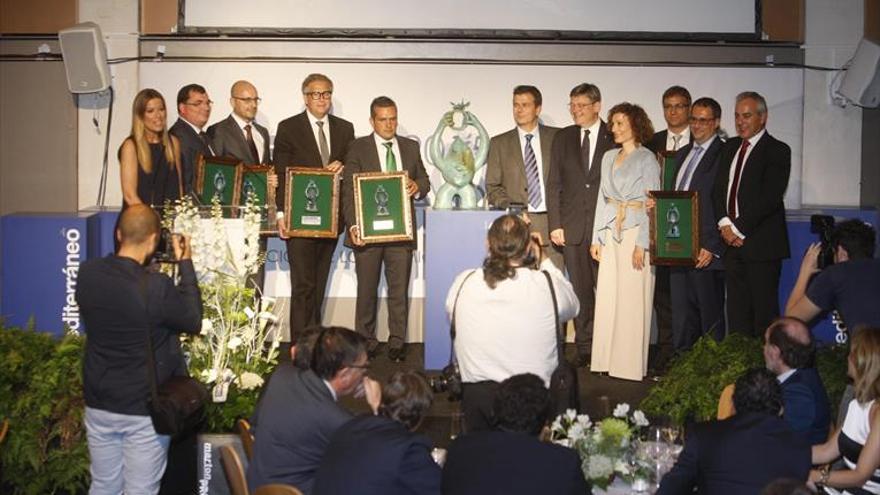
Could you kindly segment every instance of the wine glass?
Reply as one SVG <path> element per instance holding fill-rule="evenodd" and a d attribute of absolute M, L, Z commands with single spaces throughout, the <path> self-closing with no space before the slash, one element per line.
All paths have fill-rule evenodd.
<path fill-rule="evenodd" d="M 457 436 L 461 434 L 462 430 L 463 414 L 460 410 L 456 410 L 451 413 L 450 420 L 450 440 L 454 440 Z"/>
<path fill-rule="evenodd" d="M 663 428 L 662 428 L 661 432 L 664 440 L 667 444 L 672 445 L 679 444 L 682 436 L 682 431 L 681 427 L 677 426 L 668 426 Z"/>

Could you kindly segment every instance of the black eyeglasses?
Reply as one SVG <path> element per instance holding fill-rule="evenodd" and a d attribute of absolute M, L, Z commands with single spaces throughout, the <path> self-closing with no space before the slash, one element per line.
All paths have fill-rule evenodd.
<path fill-rule="evenodd" d="M 249 98 L 241 97 L 233 96 L 234 99 L 245 102 L 246 103 L 251 103 L 258 104 L 263 100 L 259 97 L 257 97 Z"/>
<path fill-rule="evenodd" d="M 683 104 L 669 104 L 667 105 L 663 105 L 664 110 L 684 110 L 688 109 L 689 105 Z"/>
<path fill-rule="evenodd" d="M 690 117 L 689 120 L 690 123 L 693 124 L 707 125 L 715 120 L 714 118 L 706 118 Z"/>
<path fill-rule="evenodd" d="M 303 94 L 307 95 L 311 100 L 318 100 L 322 99 L 329 100 L 332 96 L 332 91 L 326 91 L 320 92 L 317 91 L 313 92 L 308 92 Z"/>
<path fill-rule="evenodd" d="M 214 102 L 211 100 L 201 100 L 203 101 L 190 102 L 186 102 L 185 105 L 190 106 L 198 107 L 201 106 L 212 106 Z"/>

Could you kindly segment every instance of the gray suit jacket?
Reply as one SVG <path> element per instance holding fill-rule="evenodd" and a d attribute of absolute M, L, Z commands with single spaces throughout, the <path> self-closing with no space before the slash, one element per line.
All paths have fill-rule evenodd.
<path fill-rule="evenodd" d="M 242 131 L 235 120 L 231 115 L 225 119 L 210 126 L 207 132 L 211 141 L 211 146 L 216 156 L 230 156 L 242 161 L 247 165 L 264 164 L 271 163 L 269 147 L 270 139 L 268 130 L 255 122 L 252 123 L 255 129 L 259 132 L 263 139 L 262 161 L 252 155 Z"/>
<path fill-rule="evenodd" d="M 488 200 L 490 205 L 501 208 L 507 208 L 510 202 L 528 204 L 528 186 L 522 150 L 517 129 L 516 128 L 495 136 L 491 139 L 487 162 L 486 183 Z M 543 180 L 546 186 L 551 165 L 551 152 L 553 140 L 559 130 L 558 128 L 539 125 L 539 132 L 541 147 L 540 151 L 542 159 L 542 172 Z"/>
<path fill-rule="evenodd" d="M 343 187 L 343 207 L 347 233 L 349 227 L 356 224 L 356 212 L 354 200 L 353 175 L 364 172 L 382 172 L 373 132 L 371 134 L 354 140 L 351 144 L 345 160 Z M 422 161 L 418 144 L 416 141 L 396 135 L 401 156 L 400 160 L 402 169 L 408 173 L 409 178 L 416 182 L 419 188 L 419 192 L 415 199 L 421 199 L 426 196 L 430 188 L 430 182 Z M 350 247 L 354 246 L 346 235 L 345 245 Z M 415 228 L 415 212 L 413 208 L 413 227 Z"/>

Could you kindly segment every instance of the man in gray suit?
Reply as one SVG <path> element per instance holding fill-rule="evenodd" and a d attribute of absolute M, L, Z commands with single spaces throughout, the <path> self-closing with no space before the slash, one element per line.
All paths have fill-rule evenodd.
<path fill-rule="evenodd" d="M 513 89 L 513 116 L 517 127 L 491 138 L 487 164 L 486 181 L 488 202 L 492 207 L 508 208 L 512 202 L 526 206 L 531 230 L 540 234 L 542 247 L 554 264 L 559 268 L 563 267 L 562 253 L 560 249 L 550 245 L 548 226 L 545 186 L 551 165 L 551 147 L 558 128 L 545 126 L 539 122 L 542 103 L 542 93 L 534 86 L 520 85 Z"/>
<path fill-rule="evenodd" d="M 378 345 L 376 337 L 377 293 L 383 264 L 388 290 L 389 336 L 389 356 L 392 360 L 401 361 L 405 358 L 405 340 L 408 316 L 408 291 L 415 241 L 382 243 L 366 245 L 361 238 L 361 229 L 356 220 L 353 180 L 353 175 L 362 172 L 385 172 L 404 171 L 408 174 L 406 190 L 410 200 L 424 198 L 430 188 L 430 183 L 420 155 L 419 145 L 416 141 L 396 135 L 398 123 L 396 103 L 388 97 L 381 96 L 372 100 L 370 122 L 374 130 L 372 134 L 357 139 L 352 142 L 345 160 L 343 191 L 343 207 L 348 233 L 345 243 L 354 250 L 357 281 L 356 330 L 369 340 L 368 350 L 371 355 L 375 353 Z M 415 229 L 415 211 L 413 207 L 412 223 Z"/>
<path fill-rule="evenodd" d="M 600 117 L 601 107 L 601 94 L 597 85 L 582 83 L 571 89 L 569 108 L 574 124 L 559 130 L 553 143 L 551 160 L 553 165 L 548 175 L 547 194 L 547 203 L 550 238 L 554 245 L 562 247 L 566 270 L 580 302 L 580 312 L 575 319 L 575 336 L 577 351 L 576 365 L 585 367 L 590 361 L 598 264 L 589 255 L 589 247 L 592 237 L 594 217 L 601 176 L 601 165 L 603 154 L 615 146 L 611 134 Z"/>
<path fill-rule="evenodd" d="M 228 118 L 209 127 L 208 132 L 214 153 L 218 156 L 230 156 L 242 161 L 247 165 L 271 164 L 269 148 L 270 139 L 268 130 L 254 121 L 260 100 L 256 89 L 250 82 L 241 80 L 232 85 L 230 103 L 233 111 Z"/>
<path fill-rule="evenodd" d="M 252 492 L 262 485 L 276 483 L 294 485 L 305 494 L 310 494 L 315 475 L 330 439 L 337 429 L 353 417 L 351 413 L 341 407 L 337 401 L 344 396 L 364 396 L 375 415 L 381 399 L 381 386 L 366 375 L 369 365 L 364 339 L 351 330 L 338 327 L 322 328 L 315 341 L 309 370 L 296 368 L 288 362 L 279 364 L 283 371 L 276 371 L 268 383 L 257 413 L 253 459 L 248 467 L 247 476 L 249 487 Z"/>

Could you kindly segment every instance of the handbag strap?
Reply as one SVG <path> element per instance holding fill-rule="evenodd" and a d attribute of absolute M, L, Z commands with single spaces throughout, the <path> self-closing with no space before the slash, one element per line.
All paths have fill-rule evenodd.
<path fill-rule="evenodd" d="M 555 291 L 550 274 L 545 270 L 541 270 L 547 280 L 554 308 L 554 320 L 556 332 L 558 366 L 563 364 L 564 350 L 564 334 L 562 326 L 559 320 L 558 304 Z"/>
<path fill-rule="evenodd" d="M 456 334 L 456 310 L 459 297 L 466 282 L 477 270 L 473 270 L 467 274 L 458 288 L 453 305 L 453 309 L 451 317 L 450 332 L 450 353 L 449 364 L 452 364 L 456 362 L 454 347 L 454 342 Z"/>
<path fill-rule="evenodd" d="M 139 278 L 139 290 L 144 309 L 144 314 L 146 326 L 145 336 L 146 344 L 146 355 L 148 379 L 150 385 L 152 401 L 158 402 L 158 388 L 157 384 L 158 378 L 157 367 L 155 362 L 155 358 L 153 344 L 151 336 L 152 330 L 152 326 L 150 323 L 148 308 L 147 281 L 147 274 L 141 274 Z"/>

